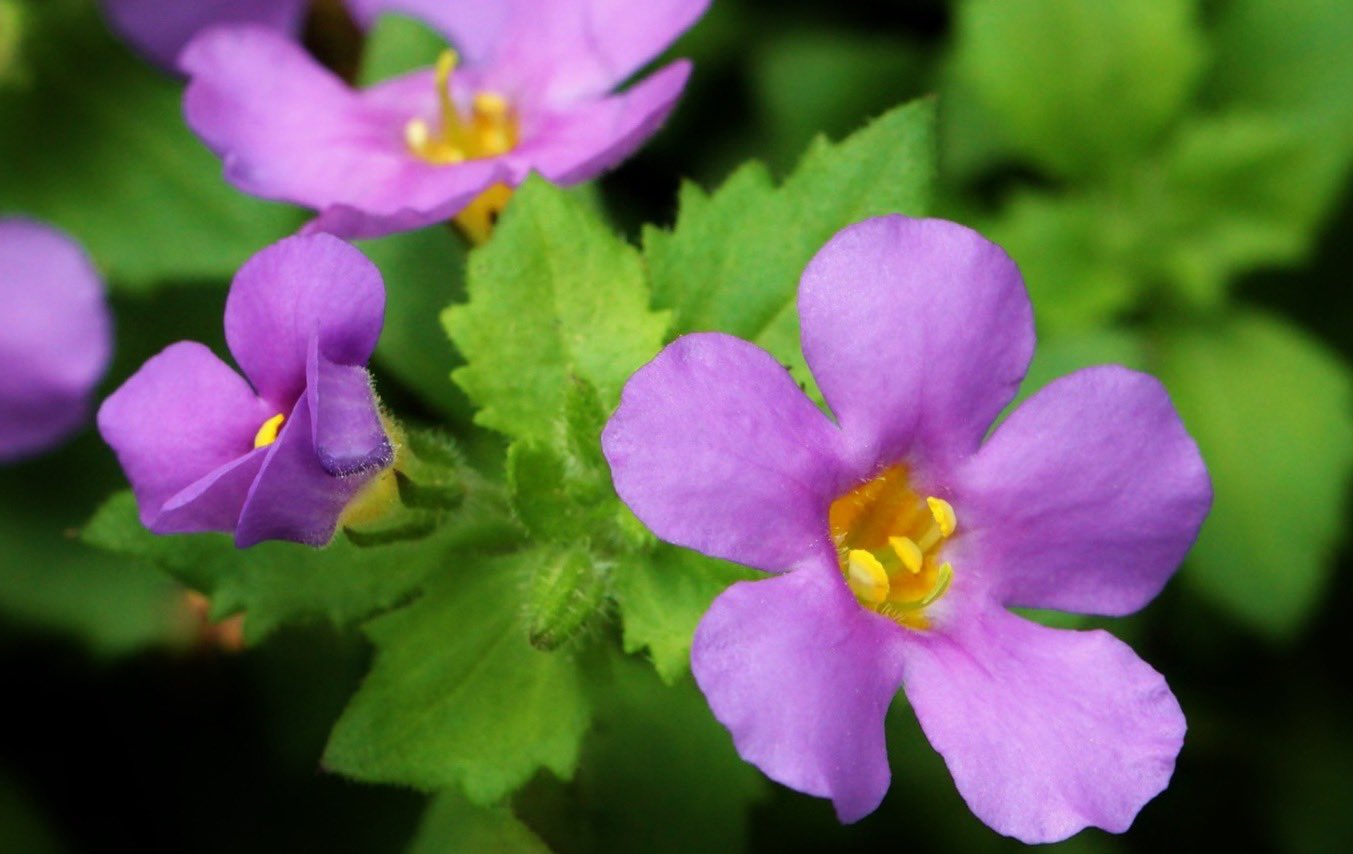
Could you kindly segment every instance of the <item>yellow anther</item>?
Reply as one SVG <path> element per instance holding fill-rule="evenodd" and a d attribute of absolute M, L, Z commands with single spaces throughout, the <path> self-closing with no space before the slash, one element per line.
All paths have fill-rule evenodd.
<path fill-rule="evenodd" d="M 940 529 L 941 536 L 946 538 L 953 534 L 956 527 L 956 515 L 951 505 L 943 499 L 931 496 L 926 499 L 927 503 L 934 518 Z"/>
<path fill-rule="evenodd" d="M 493 92 L 480 92 L 474 96 L 472 104 L 473 112 L 478 116 L 493 119 L 500 119 L 506 116 L 510 109 L 508 101 L 502 96 Z"/>
<path fill-rule="evenodd" d="M 405 127 L 405 140 L 410 149 L 419 152 L 428 146 L 431 136 L 430 129 L 424 120 L 416 118 L 409 121 Z"/>
<path fill-rule="evenodd" d="M 889 538 L 889 544 L 905 568 L 913 575 L 919 573 L 923 565 L 923 553 L 916 543 L 907 537 L 894 536 Z"/>
<path fill-rule="evenodd" d="M 862 602 L 873 605 L 881 603 L 887 599 L 890 588 L 888 577 L 882 565 L 874 555 L 864 550 L 853 550 L 848 553 L 847 564 L 848 568 L 847 577 L 848 584 L 852 591 Z"/>
<path fill-rule="evenodd" d="M 265 421 L 258 430 L 254 439 L 254 447 L 259 448 L 267 446 L 275 442 L 286 417 L 283 413 L 278 413 Z"/>

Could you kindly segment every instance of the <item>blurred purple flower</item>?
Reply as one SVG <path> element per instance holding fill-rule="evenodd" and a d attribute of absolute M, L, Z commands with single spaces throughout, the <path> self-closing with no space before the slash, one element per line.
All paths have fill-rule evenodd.
<path fill-rule="evenodd" d="M 622 161 L 658 128 L 674 106 L 690 72 L 689 62 L 674 62 L 620 94 L 609 93 L 703 14 L 709 0 L 575 0 L 435 3 L 428 0 L 365 0 L 350 5 L 359 21 L 367 24 L 383 10 L 418 14 L 458 46 L 459 54 L 448 51 L 437 65 L 356 92 L 313 60 L 301 47 L 272 31 L 257 27 L 219 27 L 203 33 L 182 53 L 181 68 L 192 77 L 184 100 L 187 123 L 224 159 L 226 178 L 244 192 L 314 208 L 320 215 L 308 228 L 350 237 L 369 237 L 417 228 L 456 216 L 470 236 L 482 240 L 513 188 L 533 170 L 561 186 L 588 180 Z"/>
<path fill-rule="evenodd" d="M 107 367 L 111 352 L 112 325 L 100 278 L 80 246 L 67 235 L 49 226 L 24 219 L 0 218 L 0 462 L 22 458 L 52 447 L 80 427 L 88 417 L 90 394 Z"/>
<path fill-rule="evenodd" d="M 393 452 L 365 366 L 382 327 L 385 295 L 379 272 L 359 251 L 335 237 L 316 235 L 288 238 L 258 253 L 236 274 L 225 306 L 226 343 L 245 376 L 241 377 L 199 342 L 178 342 L 155 356 L 104 402 L 98 414 L 99 431 L 116 452 L 136 495 L 142 523 L 157 534 L 232 530 L 240 548 L 271 538 L 319 546 L 329 541 L 346 506 L 374 476 L 393 462 Z"/>
<path fill-rule="evenodd" d="M 1158 381 L 1117 366 L 1090 368 L 1060 379 L 1026 401 L 984 442 L 989 426 L 1014 396 L 1035 344 L 1030 306 L 1018 270 L 1000 248 L 955 223 L 890 216 L 847 227 L 824 247 L 804 272 L 798 298 L 804 353 L 837 423 L 814 406 L 777 361 L 754 345 L 719 333 L 688 335 L 673 343 L 631 379 L 602 440 L 620 496 L 659 537 L 783 576 L 735 584 L 717 598 L 697 629 L 692 651 L 693 674 L 742 756 L 788 787 L 832 799 L 841 821 L 855 821 L 877 808 L 889 784 L 883 717 L 900 686 L 972 811 L 992 828 L 1031 843 L 1062 839 L 1089 825 L 1120 832 L 1169 781 L 1186 727 L 1182 712 L 1162 677 L 1107 632 L 1048 629 L 1008 612 L 1007 605 L 1120 616 L 1139 609 L 1159 592 L 1189 548 L 1211 503 L 1210 483 L 1201 458 Z"/>
<path fill-rule="evenodd" d="M 168 70 L 174 70 L 179 52 L 199 31 L 216 24 L 255 24 L 270 28 L 280 33 L 294 34 L 299 30 L 308 0 L 100 0 L 111 27 L 149 60 Z"/>

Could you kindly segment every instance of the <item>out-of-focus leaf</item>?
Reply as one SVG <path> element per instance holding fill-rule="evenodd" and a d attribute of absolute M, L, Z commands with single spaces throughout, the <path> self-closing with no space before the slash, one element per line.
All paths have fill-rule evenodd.
<path fill-rule="evenodd" d="M 45 816 L 41 815 L 16 780 L 0 772 L 0 850 L 30 854 L 53 854 L 63 849 Z"/>
<path fill-rule="evenodd" d="M 812 387 L 799 350 L 795 294 L 805 264 L 837 230 L 866 218 L 891 213 L 922 214 L 929 204 L 934 174 L 934 112 L 932 102 L 920 101 L 894 109 L 838 144 L 818 137 L 791 176 L 777 189 L 766 167 L 752 161 L 738 170 L 712 195 L 689 183 L 681 187 L 679 219 L 671 230 L 646 227 L 643 237 L 656 306 L 675 311 L 675 331 L 718 330 L 756 341 L 792 367 L 798 380 Z"/>
<path fill-rule="evenodd" d="M 20 60 L 20 50 L 23 34 L 23 8 L 12 0 L 0 0 L 0 87 L 16 81 L 22 76 L 22 66 Z"/>
<path fill-rule="evenodd" d="M 1256 628 L 1276 638 L 1296 632 L 1324 589 L 1331 552 L 1341 532 L 1349 474 L 1353 469 L 1353 381 L 1346 366 L 1305 335 L 1274 317 L 1247 313 L 1212 324 L 1171 329 L 1160 338 L 1157 355 L 1160 374 L 1184 420 L 1201 447 L 1213 481 L 1216 501 L 1182 576 L 1198 590 Z"/>
<path fill-rule="evenodd" d="M 668 687 L 636 661 L 614 657 L 608 681 L 598 685 L 597 720 L 579 768 L 577 787 L 596 831 L 596 850 L 662 852 L 747 851 L 749 807 L 766 795 L 767 787 L 761 774 L 739 757 L 726 730 L 712 717 L 705 701 L 690 678 Z"/>
<path fill-rule="evenodd" d="M 386 288 L 385 324 L 376 351 L 377 365 L 384 367 L 443 415 L 468 422 L 472 409 L 464 394 L 451 381 L 451 371 L 463 363 L 438 322 L 438 314 L 450 303 L 463 299 L 466 251 L 463 240 L 444 226 L 436 226 L 357 244 L 381 270 Z"/>
<path fill-rule="evenodd" d="M 1102 328 L 1087 331 L 1040 337 L 1031 363 L 1012 408 L 1051 382 L 1081 369 L 1097 365 L 1116 364 L 1137 370 L 1146 370 L 1148 363 L 1148 350 L 1146 342 L 1140 333 L 1124 329 Z"/>
<path fill-rule="evenodd" d="M 688 671 L 690 646 L 696 626 L 715 597 L 733 582 L 760 577 L 756 571 L 661 543 L 651 554 L 636 553 L 619 561 L 612 571 L 612 593 L 621 608 L 623 627 L 623 645 L 626 652 L 648 652 L 655 668 L 665 682 L 672 685 Z"/>
<path fill-rule="evenodd" d="M 1031 298 L 1041 331 L 1087 330 L 1100 326 L 1132 304 L 1139 290 L 1139 278 L 1135 275 L 1134 262 L 1140 226 L 1132 217 L 1133 211 L 1122 210 L 1101 195 L 1051 195 L 1028 193 L 1017 197 L 984 230 L 988 237 L 1003 247 L 1019 265 Z"/>
<path fill-rule="evenodd" d="M 445 38 L 420 20 L 398 14 L 383 14 L 367 33 L 363 48 L 358 82 L 365 86 L 416 70 L 433 66 L 440 53 L 448 47 Z"/>
<path fill-rule="evenodd" d="M 639 253 L 610 231 L 583 204 L 539 178 L 529 179 L 517 192 L 488 244 L 471 254 L 468 275 L 469 303 L 448 309 L 442 317 L 447 331 L 468 362 L 452 374 L 455 380 L 480 408 L 475 421 L 516 438 L 549 442 L 556 424 L 563 418 L 569 386 L 577 376 L 595 388 L 605 407 L 613 406 L 630 374 L 658 351 L 668 322 L 665 313 L 650 311 Z"/>
<path fill-rule="evenodd" d="M 521 610 L 523 591 L 538 563 L 552 559 L 548 550 L 528 550 L 500 559 L 463 559 L 428 586 L 424 595 L 413 604 L 372 621 L 365 629 L 377 649 L 372 671 L 336 725 L 324 758 L 329 769 L 365 780 L 405 784 L 429 790 L 459 789 L 476 805 L 491 805 L 520 786 L 544 767 L 563 779 L 572 775 L 590 712 L 576 664 L 566 652 L 542 652 L 529 644 Z"/>
<path fill-rule="evenodd" d="M 1248 269 L 1301 260 L 1314 240 L 1319 222 L 1340 184 L 1341 168 L 1329 158 L 1334 151 L 1312 141 L 1320 136 L 1310 122 L 1264 114 L 1230 114 L 1218 117 L 1194 120 L 1182 126 L 1157 168 L 1146 172 L 1138 188 L 1139 219 L 1148 230 L 1137 255 L 1146 275 L 1179 288 L 1192 301 L 1209 307 L 1219 304 L 1230 276 Z M 1337 157 L 1346 158 L 1347 152 L 1340 150 Z"/>
<path fill-rule="evenodd" d="M 224 182 L 220 161 L 188 130 L 181 117 L 181 83 L 145 65 L 111 37 L 94 4 L 70 0 L 47 0 L 26 6 L 25 84 L 0 88 L 0 159 L 5 174 L 0 186 L 0 211 L 23 213 L 49 220 L 70 232 L 84 244 L 115 286 L 144 290 L 160 282 L 225 281 L 253 252 L 293 231 L 302 219 L 292 208 L 247 197 Z"/>
<path fill-rule="evenodd" d="M 883 113 L 903 96 L 923 94 L 926 55 L 920 47 L 907 41 L 882 35 L 873 37 L 853 36 L 841 32 L 802 31 L 771 38 L 757 45 L 751 76 L 764 114 L 771 163 L 788 168 L 818 133 L 838 137 L 848 133 L 869 117 Z"/>
<path fill-rule="evenodd" d="M 111 656 L 135 652 L 151 644 L 185 642 L 192 627 L 187 612 L 178 606 L 181 590 L 163 572 L 115 555 L 100 554 L 81 544 L 67 528 L 78 520 L 78 499 L 71 494 L 75 489 L 50 489 L 53 480 L 69 476 L 79 469 L 78 457 L 67 449 L 65 458 L 36 460 L 0 469 L 0 613 L 8 620 L 32 629 L 67 633 L 81 639 L 94 653 Z"/>
<path fill-rule="evenodd" d="M 472 493 L 452 519 L 426 538 L 367 547 L 357 546 L 340 532 L 330 545 L 321 550 L 291 543 L 267 542 L 246 550 L 237 550 L 228 534 L 206 534 L 159 536 L 144 529 L 137 518 L 135 500 L 128 491 L 111 497 L 81 532 L 85 542 L 113 553 L 149 562 L 211 597 L 213 616 L 220 617 L 244 611 L 246 636 L 251 643 L 259 641 L 285 623 L 324 619 L 337 626 L 349 625 L 411 596 L 432 576 L 467 549 L 498 544 L 514 535 L 492 503 Z"/>
<path fill-rule="evenodd" d="M 1041 166 L 1063 175 L 1088 175 L 1131 157 L 1159 134 L 1192 93 L 1204 53 L 1192 0 L 1019 0 L 967 0 L 959 5 L 954 70 L 966 89 L 999 123 L 1012 148 Z"/>
<path fill-rule="evenodd" d="M 505 806 L 480 807 L 472 804 L 456 791 L 447 791 L 435 795 L 431 800 L 407 854 L 451 854 L 455 852 L 493 852 L 497 854 L 549 854 L 548 847 Z"/>

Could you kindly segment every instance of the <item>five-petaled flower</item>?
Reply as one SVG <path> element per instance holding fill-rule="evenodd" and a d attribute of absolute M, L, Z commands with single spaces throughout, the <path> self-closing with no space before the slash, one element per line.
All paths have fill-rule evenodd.
<path fill-rule="evenodd" d="M 155 356 L 104 402 L 97 416 L 100 433 L 116 452 L 135 493 L 142 522 L 155 533 L 232 531 L 240 548 L 273 538 L 321 546 L 332 537 L 342 513 L 372 480 L 392 463 L 394 454 L 365 365 L 375 347 L 383 321 L 385 293 L 379 271 L 361 252 L 335 237 L 324 235 L 290 237 L 256 254 L 235 276 L 225 306 L 225 336 L 244 379 L 200 343 L 179 341 Z"/>
<path fill-rule="evenodd" d="M 473 239 L 482 239 L 513 188 L 533 170 L 561 186 L 586 181 L 622 161 L 659 127 L 675 104 L 690 72 L 687 61 L 675 61 L 619 95 L 610 91 L 657 54 L 702 14 L 709 0 L 506 0 L 492 3 L 415 0 L 359 0 L 349 5 L 363 24 L 385 10 L 417 14 L 456 45 L 436 65 L 356 92 L 315 62 L 299 45 L 271 30 L 255 27 L 216 27 L 201 34 L 184 50 L 179 63 L 191 79 L 184 99 L 189 125 L 224 159 L 227 178 L 243 191 L 312 208 L 320 213 L 308 228 L 348 237 L 374 236 L 412 229 L 454 217 Z"/>
<path fill-rule="evenodd" d="M 20 459 L 53 446 L 87 421 L 92 390 L 107 368 L 112 346 L 112 326 L 101 279 L 80 246 L 69 237 L 47 225 L 24 219 L 0 218 L 0 460 Z"/>
<path fill-rule="evenodd" d="M 1186 729 L 1182 712 L 1162 677 L 1109 633 L 1048 629 L 1007 611 L 1008 605 L 1120 616 L 1138 610 L 1160 592 L 1191 544 L 1212 501 L 1202 459 L 1158 381 L 1116 365 L 1086 369 L 1052 383 L 1018 407 L 989 437 L 986 432 L 1015 394 L 1035 344 L 1030 306 L 1016 266 L 1000 248 L 955 223 L 890 216 L 847 227 L 822 249 L 803 274 L 798 297 L 803 352 L 836 423 L 820 412 L 772 357 L 753 345 L 723 334 L 693 334 L 675 341 L 631 379 L 602 440 L 620 496 L 658 535 L 677 544 L 781 575 L 735 584 L 717 598 L 697 629 L 692 650 L 693 675 L 742 756 L 788 787 L 832 799 L 842 821 L 855 821 L 877 808 L 889 784 L 883 717 L 900 685 L 971 809 L 995 830 L 1030 842 L 1058 840 L 1088 825 L 1122 832 L 1145 803 L 1167 785 Z"/>

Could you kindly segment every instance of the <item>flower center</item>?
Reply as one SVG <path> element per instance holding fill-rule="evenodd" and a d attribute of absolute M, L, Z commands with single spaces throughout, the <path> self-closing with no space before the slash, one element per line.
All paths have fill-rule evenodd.
<path fill-rule="evenodd" d="M 260 427 L 255 435 L 254 444 L 255 449 L 267 446 L 275 442 L 278 437 L 281 428 L 286 419 L 285 413 L 278 413 L 265 421 Z"/>
<path fill-rule="evenodd" d="M 469 117 L 462 116 L 452 97 L 450 83 L 459 58 L 453 50 L 442 52 L 436 64 L 435 83 L 439 106 L 439 118 L 435 126 L 422 118 L 411 119 L 405 126 L 405 139 L 408 147 L 418 158 L 435 165 L 450 165 L 470 159 L 491 157 L 513 150 L 518 140 L 517 121 L 510 104 L 503 96 L 493 92 L 479 92 L 473 96 Z"/>
<path fill-rule="evenodd" d="M 861 605 L 891 618 L 905 626 L 921 629 L 929 627 L 924 609 L 944 595 L 952 579 L 952 566 L 938 557 L 944 542 L 953 534 L 958 522 L 951 504 L 939 497 L 922 497 L 910 487 L 906 466 L 894 466 L 835 500 L 829 509 L 829 522 L 844 578 Z"/>

